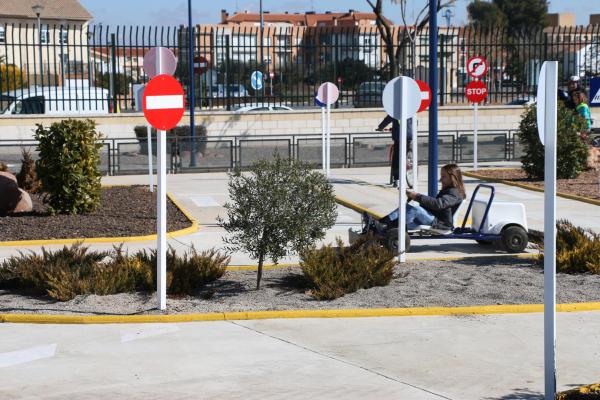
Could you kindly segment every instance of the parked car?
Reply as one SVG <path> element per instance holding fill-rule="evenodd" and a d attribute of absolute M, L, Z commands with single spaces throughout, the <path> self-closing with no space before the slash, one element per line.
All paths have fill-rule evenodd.
<path fill-rule="evenodd" d="M 217 84 L 211 86 L 208 90 L 207 96 L 213 98 L 226 98 L 227 96 L 226 85 L 222 84 Z M 229 84 L 229 97 L 246 97 L 249 95 L 247 90 L 243 84 Z"/>
<path fill-rule="evenodd" d="M 234 111 L 239 113 L 254 112 L 277 111 L 288 111 L 293 110 L 291 107 L 283 105 L 272 105 L 265 103 L 257 103 L 259 104 L 241 105 Z"/>
<path fill-rule="evenodd" d="M 33 86 L 26 88 L 21 88 L 0 94 L 0 113 L 5 114 L 84 114 L 108 114 L 110 105 L 109 98 L 109 90 L 98 87 L 66 87 L 62 86 L 52 87 L 48 87 Z"/>
<path fill-rule="evenodd" d="M 521 98 L 515 99 L 505 104 L 510 105 L 524 105 L 528 106 L 534 104 L 535 104 L 535 98 L 525 97 L 526 98 Z"/>
<path fill-rule="evenodd" d="M 386 83 L 384 82 L 362 82 L 359 86 L 355 94 L 353 103 L 355 108 L 374 107 L 383 107 L 382 100 L 382 96 Z"/>

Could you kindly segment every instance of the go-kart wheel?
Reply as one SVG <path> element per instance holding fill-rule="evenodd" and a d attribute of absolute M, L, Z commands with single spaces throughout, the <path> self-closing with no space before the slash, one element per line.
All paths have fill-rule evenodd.
<path fill-rule="evenodd" d="M 386 234 L 385 239 L 385 247 L 397 254 L 398 252 L 398 228 L 388 230 Z M 409 252 L 411 243 L 410 241 L 410 237 L 406 231 L 405 236 L 405 252 Z"/>
<path fill-rule="evenodd" d="M 528 243 L 528 235 L 524 228 L 517 226 L 509 226 L 502 231 L 500 240 L 503 246 L 507 252 L 512 253 L 518 253 L 523 251 L 526 247 Z"/>
<path fill-rule="evenodd" d="M 493 241 L 489 240 L 476 240 L 477 243 L 484 246 L 488 246 L 493 244 Z"/>

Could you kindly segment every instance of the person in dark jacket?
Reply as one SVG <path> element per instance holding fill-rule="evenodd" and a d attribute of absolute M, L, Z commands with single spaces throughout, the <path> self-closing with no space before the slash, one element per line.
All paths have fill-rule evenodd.
<path fill-rule="evenodd" d="M 435 198 L 411 191 L 407 191 L 407 196 L 409 200 L 413 200 L 419 203 L 419 207 L 407 203 L 406 210 L 406 221 L 408 229 L 414 229 L 420 225 L 431 225 L 434 232 L 441 233 L 450 233 L 454 227 L 453 224 L 453 216 L 466 196 L 461 170 L 456 164 L 449 164 L 441 167 L 441 178 L 442 188 Z M 398 209 L 379 220 L 379 223 L 389 226 L 397 226 L 398 222 Z"/>
<path fill-rule="evenodd" d="M 375 131 L 383 131 L 391 122 L 392 126 L 391 130 L 392 134 L 393 146 L 392 150 L 391 171 L 390 176 L 391 182 L 389 183 L 396 185 L 398 180 L 399 170 L 399 148 L 400 126 L 399 121 L 388 115 L 387 115 L 378 126 Z M 412 139 L 412 119 L 409 119 L 407 123 L 407 144 L 410 144 Z"/>

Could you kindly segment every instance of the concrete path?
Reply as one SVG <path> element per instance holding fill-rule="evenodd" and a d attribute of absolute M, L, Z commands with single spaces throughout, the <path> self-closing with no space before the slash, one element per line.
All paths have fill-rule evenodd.
<path fill-rule="evenodd" d="M 280 320 L 123 325 L 42 325 L 0 324 L 0 372 L 2 379 L 0 398 L 7 399 L 181 399 L 407 399 L 411 400 L 440 399 L 472 400 L 491 399 L 540 399 L 543 388 L 543 314 L 458 317 L 418 317 Z M 558 323 L 558 390 L 596 381 L 600 375 L 600 312 L 558 314 Z"/>
<path fill-rule="evenodd" d="M 169 244 L 179 252 L 187 251 L 192 245 L 199 250 L 223 247 L 222 237 L 226 234 L 216 223 L 217 215 L 225 216 L 223 205 L 228 200 L 227 173 L 204 173 L 168 175 L 168 190 L 198 221 L 201 227 L 198 232 L 169 240 Z M 398 191 L 385 185 L 389 179 L 389 168 L 385 167 L 368 168 L 333 169 L 331 178 L 337 195 L 385 215 L 398 205 Z M 472 256 L 476 257 L 503 254 L 489 246 L 481 246 L 472 241 L 448 240 L 414 240 L 408 259 L 416 259 L 457 256 Z M 501 184 L 495 184 L 498 200 L 522 201 L 526 206 L 529 228 L 543 230 L 543 194 Z M 600 232 L 600 214 L 598 206 L 571 200 L 559 198 L 557 204 L 558 218 L 566 218 L 578 225 L 591 228 Z M 346 207 L 338 206 L 338 216 L 335 226 L 330 229 L 322 243 L 334 243 L 336 238 L 340 237 L 347 242 L 349 228 L 358 230 L 360 226 L 360 215 Z M 103 178 L 103 184 L 148 184 L 147 176 L 116 176 Z M 0 247 L 0 259 L 16 254 L 20 250 L 39 250 L 40 246 L 28 246 L 19 248 Z M 247 265 L 257 263 L 245 254 L 238 252 L 232 255 L 231 265 Z M 154 241 L 124 244 L 126 248 L 132 250 L 156 247 Z M 421 167 L 419 188 L 421 192 L 426 192 L 426 168 Z M 479 180 L 466 178 L 467 193 L 472 193 Z M 112 244 L 92 244 L 93 249 L 112 249 Z M 281 259 L 280 263 L 297 263 L 297 256 Z M 62 247 L 57 244 L 44 247 L 54 249 Z"/>

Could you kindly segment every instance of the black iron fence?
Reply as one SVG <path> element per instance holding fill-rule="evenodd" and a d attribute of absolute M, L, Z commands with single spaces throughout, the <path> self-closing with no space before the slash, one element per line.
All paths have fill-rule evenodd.
<path fill-rule="evenodd" d="M 257 27 L 198 26 L 194 31 L 195 43 L 193 51 L 198 67 L 194 73 L 196 106 L 201 109 L 232 109 L 246 104 L 261 108 L 272 106 L 309 107 L 314 105 L 313 97 L 319 84 L 325 81 L 335 82 L 342 89 L 338 107 L 357 107 L 380 106 L 383 83 L 397 73 L 428 81 L 429 31 L 413 32 L 396 26 L 391 33 L 397 50 L 392 63 L 376 27 L 268 27 L 264 29 L 262 45 Z M 0 25 L 0 109 L 13 113 L 121 112 L 140 109 L 139 88 L 149 80 L 143 69 L 143 57 L 151 47 L 162 46 L 171 49 L 179 61 L 175 75 L 187 89 L 190 82 L 188 58 L 188 29 L 180 27 L 151 27 L 63 26 L 42 24 L 40 33 L 35 25 L 7 25 Z M 491 66 L 484 79 L 490 90 L 487 103 L 504 103 L 532 98 L 537 86 L 538 72 L 544 60 L 558 60 L 560 67 L 560 77 L 563 82 L 571 75 L 580 75 L 586 88 L 591 77 L 600 74 L 600 25 L 514 32 L 492 28 L 488 29 L 456 27 L 439 28 L 439 104 L 465 103 L 464 88 L 470 79 L 464 66 L 471 55 L 484 55 Z M 264 78 L 262 88 L 252 88 L 251 73 L 261 71 Z"/>
<path fill-rule="evenodd" d="M 225 171 L 238 167 L 246 168 L 260 159 L 270 159 L 275 152 L 284 157 L 312 163 L 317 167 L 321 167 L 321 134 L 303 134 L 301 135 L 253 136 L 235 136 L 218 139 L 195 139 L 192 147 L 192 137 L 168 137 L 167 142 L 169 154 L 167 167 L 170 173 Z M 336 167 L 364 167 L 389 165 L 391 138 L 373 133 L 352 133 L 350 134 L 332 134 L 331 143 L 331 166 Z M 132 139 L 105 139 L 101 151 L 100 170 L 105 175 L 144 174 L 148 172 L 148 156 L 152 156 L 152 166 L 156 169 L 156 140 Z M 478 160 L 482 162 L 519 160 L 523 152 L 516 135 L 516 131 L 498 131 L 482 130 L 478 136 Z M 472 131 L 441 131 L 438 138 L 439 161 L 445 163 L 465 163 L 473 160 L 473 138 Z M 36 140 L 10 141 L 0 141 L 0 161 L 6 163 L 11 171 L 16 173 L 20 169 L 22 149 L 26 149 L 31 152 L 33 159 L 38 159 Z M 420 132 L 418 139 L 418 164 L 428 164 L 428 138 L 425 132 Z M 191 167 L 192 153 L 195 158 L 195 165 Z"/>

